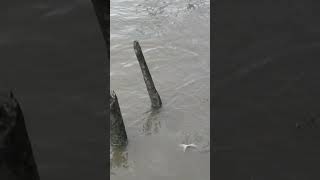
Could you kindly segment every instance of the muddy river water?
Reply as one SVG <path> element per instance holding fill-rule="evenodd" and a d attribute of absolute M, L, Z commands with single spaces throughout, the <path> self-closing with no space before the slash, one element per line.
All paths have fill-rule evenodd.
<path fill-rule="evenodd" d="M 129 141 L 127 148 L 123 149 L 111 149 L 110 157 L 111 161 L 111 179 L 116 180 L 124 179 L 131 180 L 169 179 L 184 180 L 205 180 L 210 179 L 210 54 L 210 17 L 209 0 L 188 1 L 184 0 L 175 1 L 171 0 L 153 0 L 149 1 L 143 0 L 111 0 L 110 27 L 110 49 L 111 55 L 110 69 L 111 89 L 117 93 Z M 133 40 L 139 40 L 156 87 L 163 101 L 163 107 L 155 112 L 150 109 L 150 102 L 139 65 L 133 49 Z M 184 152 L 179 144 L 196 144 L 196 149 Z"/>

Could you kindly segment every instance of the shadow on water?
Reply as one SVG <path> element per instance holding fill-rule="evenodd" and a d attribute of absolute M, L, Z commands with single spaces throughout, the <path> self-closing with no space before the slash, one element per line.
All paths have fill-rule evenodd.
<path fill-rule="evenodd" d="M 147 114 L 146 118 L 144 118 L 145 123 L 143 125 L 142 132 L 146 135 L 150 135 L 158 133 L 160 128 L 161 128 L 161 122 L 158 116 L 161 111 L 161 109 L 151 109 L 148 111 L 144 113 Z"/>
<path fill-rule="evenodd" d="M 145 123 L 142 126 L 142 130 L 143 134 L 148 135 L 150 135 L 158 133 L 161 126 L 160 119 L 158 119 L 158 116 L 161 111 L 161 109 L 151 109 L 144 113 L 144 114 L 148 115 L 144 118 Z M 128 157 L 128 151 L 127 147 L 112 147 L 111 150 L 110 158 L 111 166 L 112 169 L 116 169 L 123 168 L 127 169 L 129 168 Z"/>
<path fill-rule="evenodd" d="M 128 168 L 128 155 L 127 148 L 125 147 L 115 147 L 113 148 L 112 149 L 112 153 L 110 158 L 111 160 L 111 167 L 114 168 Z"/>
<path fill-rule="evenodd" d="M 156 134 L 158 133 L 160 128 L 161 128 L 161 123 L 160 118 L 158 118 L 159 115 L 161 111 L 161 107 L 160 109 L 150 109 L 143 114 L 147 116 L 143 119 L 144 123 L 143 125 L 142 123 L 142 131 L 145 136 Z M 111 168 L 115 170 L 118 169 L 129 169 L 128 156 L 128 147 L 111 147 L 111 152 L 110 156 Z M 112 175 L 115 175 L 117 173 L 111 172 Z"/>

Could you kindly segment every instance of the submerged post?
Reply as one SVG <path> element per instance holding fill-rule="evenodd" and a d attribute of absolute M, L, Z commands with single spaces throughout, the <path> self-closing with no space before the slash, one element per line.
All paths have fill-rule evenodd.
<path fill-rule="evenodd" d="M 13 95 L 12 92 L 2 91 L 0 93 L 0 179 L 31 180 L 39 180 L 39 176 L 36 164 L 34 158 L 30 141 L 27 132 L 25 125 L 23 114 L 18 102 Z"/>
<path fill-rule="evenodd" d="M 143 76 L 147 89 L 151 101 L 152 107 L 153 108 L 159 108 L 162 106 L 162 102 L 160 97 L 156 89 L 150 73 L 147 65 L 145 59 L 138 41 L 134 41 L 133 43 L 136 56 L 139 62 L 140 67 L 142 71 Z"/>
<path fill-rule="evenodd" d="M 110 94 L 110 126 L 110 142 L 112 146 L 123 146 L 127 145 L 128 139 L 127 141 L 127 136 L 125 127 L 121 113 L 121 112 L 117 97 L 114 91 L 111 93 Z"/>

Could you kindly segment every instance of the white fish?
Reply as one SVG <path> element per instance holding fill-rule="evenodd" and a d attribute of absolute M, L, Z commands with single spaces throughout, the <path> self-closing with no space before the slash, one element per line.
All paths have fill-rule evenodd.
<path fill-rule="evenodd" d="M 196 148 L 197 150 L 197 145 L 193 144 L 179 144 L 179 146 L 183 148 L 183 152 L 187 152 L 185 151 L 189 148 Z"/>

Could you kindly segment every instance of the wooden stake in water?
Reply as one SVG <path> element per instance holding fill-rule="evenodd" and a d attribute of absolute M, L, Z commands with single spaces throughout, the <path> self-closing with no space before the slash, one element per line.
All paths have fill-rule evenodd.
<path fill-rule="evenodd" d="M 127 145 L 128 140 L 127 139 L 127 135 L 121 112 L 117 97 L 114 91 L 110 95 L 110 126 L 110 142 L 112 146 L 123 146 Z"/>
<path fill-rule="evenodd" d="M 162 102 L 160 97 L 156 89 L 147 65 L 145 59 L 138 41 L 134 41 L 134 43 L 133 44 L 136 56 L 139 62 L 140 67 L 142 71 L 143 76 L 148 92 L 150 99 L 151 100 L 152 108 L 159 108 L 162 106 Z"/>

